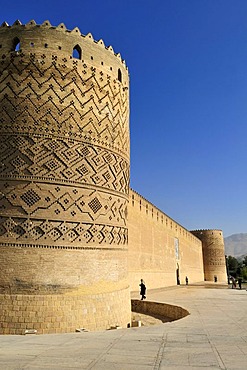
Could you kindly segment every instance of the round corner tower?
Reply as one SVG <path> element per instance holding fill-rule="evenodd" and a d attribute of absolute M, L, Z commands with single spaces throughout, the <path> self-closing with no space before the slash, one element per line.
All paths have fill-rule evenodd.
<path fill-rule="evenodd" d="M 215 230 L 210 229 L 206 230 L 195 230 L 190 232 L 202 241 L 203 262 L 204 266 L 204 275 L 205 281 L 213 281 L 218 282 L 227 283 L 227 278 L 225 258 L 225 253 L 223 233 L 222 230 Z"/>
<path fill-rule="evenodd" d="M 129 78 L 126 66 L 120 55 L 114 53 L 112 47 L 106 48 L 102 40 L 95 42 L 91 34 L 83 36 L 77 28 L 69 32 L 63 23 L 54 28 L 48 21 L 38 26 L 33 20 L 24 26 L 17 20 L 11 27 L 4 22 L 0 29 L 0 189 L 0 306 L 3 313 L 0 325 L 0 334 L 20 334 L 29 329 L 35 329 L 40 333 L 70 332 L 83 327 L 91 330 L 108 328 L 112 325 L 126 326 L 130 320 L 130 299 L 127 278 L 127 254 L 128 232 L 126 222 L 129 187 Z"/>

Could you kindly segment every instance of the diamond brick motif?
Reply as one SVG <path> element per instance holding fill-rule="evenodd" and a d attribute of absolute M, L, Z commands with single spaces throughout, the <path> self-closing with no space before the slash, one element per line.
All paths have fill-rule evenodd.
<path fill-rule="evenodd" d="M 53 246 L 65 245 L 74 246 L 105 243 L 112 244 L 127 243 L 123 239 L 123 231 L 126 224 L 124 211 L 129 183 L 129 168 L 128 93 L 116 79 L 108 78 L 98 69 L 91 70 L 82 64 L 67 58 L 62 61 L 56 56 L 28 54 L 21 53 L 15 58 L 2 60 L 1 67 L 0 83 L 4 88 L 0 102 L 0 120 L 2 129 L 0 149 L 1 154 L 0 179 L 10 184 L 5 189 L 2 181 L 1 209 L 2 223 L 0 227 L 0 236 L 7 237 L 13 242 L 35 243 Z M 78 69 L 72 65 L 73 61 L 78 64 Z"/>
<path fill-rule="evenodd" d="M 102 205 L 98 199 L 98 197 L 97 199 L 96 197 L 92 199 L 88 204 L 88 205 L 92 210 L 95 215 L 102 207 Z"/>
<path fill-rule="evenodd" d="M 34 205 L 36 203 L 41 199 L 40 197 L 34 190 L 30 189 L 27 192 L 20 196 L 21 199 L 30 207 Z"/>
<path fill-rule="evenodd" d="M 50 159 L 49 161 L 45 163 L 45 165 L 48 169 L 53 171 L 59 168 L 61 165 L 58 161 L 54 159 Z"/>
<path fill-rule="evenodd" d="M 31 235 L 34 240 L 38 240 L 39 239 L 45 234 L 43 230 L 39 227 L 35 226 L 37 227 L 32 228 L 29 232 L 30 236 Z"/>
<path fill-rule="evenodd" d="M 25 161 L 19 156 L 15 157 L 10 163 L 14 166 L 13 167 L 17 168 L 21 168 L 25 166 L 26 165 L 27 165 Z"/>
<path fill-rule="evenodd" d="M 77 149 L 77 152 L 81 154 L 80 155 L 83 157 L 85 157 L 89 156 L 90 152 L 91 153 L 88 147 L 84 146 L 81 146 L 83 147 Z"/>
<path fill-rule="evenodd" d="M 77 239 L 79 235 L 75 230 L 70 230 L 66 235 L 67 239 L 71 242 L 75 241 L 75 239 Z"/>
<path fill-rule="evenodd" d="M 29 138 L 24 141 L 26 145 L 21 145 L 22 141 L 17 137 L 13 135 L 7 135 L 1 139 L 0 149 L 1 155 L 0 176 L 8 175 L 21 176 L 25 173 L 25 178 L 31 177 L 32 182 L 35 176 L 49 179 L 64 180 L 69 181 L 81 181 L 88 184 L 96 184 L 104 187 L 106 183 L 108 188 L 125 193 L 128 186 L 129 173 L 127 161 L 117 155 L 96 147 L 70 143 L 60 139 L 52 140 L 44 138 L 37 143 L 35 138 Z M 109 178 L 108 172 L 112 176 Z M 120 167 L 115 165 L 119 163 Z"/>
<path fill-rule="evenodd" d="M 13 220 L 12 218 L 8 218 L 8 220 L 7 218 L 3 224 L 3 227 L 8 231 L 12 230 L 16 225 L 16 224 Z"/>
<path fill-rule="evenodd" d="M 71 194 L 65 193 L 58 201 L 60 205 L 61 205 L 64 210 L 67 210 L 74 202 L 71 196 L 69 195 Z"/>
<path fill-rule="evenodd" d="M 12 232 L 12 236 L 13 234 L 16 238 L 17 239 L 25 234 L 26 232 L 20 225 L 16 225 L 18 226 L 15 226 L 11 232 Z"/>
<path fill-rule="evenodd" d="M 77 171 L 83 176 L 84 176 L 88 175 L 91 171 L 89 165 L 85 163 L 84 163 L 79 167 L 78 166 Z"/>
<path fill-rule="evenodd" d="M 48 237 L 51 238 L 52 241 L 55 241 L 59 239 L 62 235 L 62 233 L 56 228 L 52 229 L 48 234 Z"/>

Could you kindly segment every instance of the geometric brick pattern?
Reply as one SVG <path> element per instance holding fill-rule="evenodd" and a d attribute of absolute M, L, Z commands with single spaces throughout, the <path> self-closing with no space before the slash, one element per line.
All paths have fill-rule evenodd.
<path fill-rule="evenodd" d="M 33 180 L 51 180 L 71 184 L 81 183 L 100 186 L 127 194 L 129 185 L 129 168 L 127 160 L 115 153 L 107 151 L 106 149 L 83 143 L 76 140 L 59 139 L 53 140 L 43 137 L 37 137 L 14 135 L 7 135 L 0 136 L 0 156 L 1 160 L 0 173 L 0 178 L 23 178 Z"/>
<path fill-rule="evenodd" d="M 78 220 L 82 222 L 95 222 L 108 225 L 117 225 L 121 227 L 126 227 L 127 203 L 125 197 L 121 197 L 117 194 L 106 193 L 99 190 L 95 190 L 89 189 L 84 186 L 71 187 L 62 185 L 41 183 L 34 183 L 19 181 L 0 181 L 0 208 L 2 217 L 11 215 L 21 217 L 37 217 L 42 219 L 65 220 L 74 222 Z"/>
<path fill-rule="evenodd" d="M 113 80 L 109 75 L 90 67 L 86 63 L 78 65 L 78 61 L 64 58 L 59 63 L 57 55 L 52 55 L 52 60 L 44 54 L 38 55 L 33 52 L 29 55 L 13 53 L 10 59 L 3 54 L 0 64 L 0 94 L 1 98 L 0 113 L 0 122 L 3 132 L 50 135 L 90 142 L 94 145 L 98 145 L 115 150 L 125 157 L 129 150 L 128 107 L 128 94 L 117 81 Z"/>
<path fill-rule="evenodd" d="M 120 55 L 115 53 L 111 47 L 105 47 L 103 40 L 94 41 L 91 35 L 83 36 L 77 28 L 69 32 L 63 24 L 53 28 L 47 20 L 40 26 L 31 20 L 26 26 L 17 21 L 11 27 L 4 23 L 0 28 L 0 223 L 0 256 L 2 268 L 0 272 L 0 292 L 10 293 L 12 302 L 16 291 L 24 313 L 21 319 L 6 315 L 5 324 L 12 328 L 8 333 L 17 333 L 16 328 L 29 325 L 32 314 L 42 323 L 42 332 L 58 332 L 58 326 L 63 331 L 73 331 L 70 317 L 76 317 L 76 326 L 81 327 L 85 314 L 82 307 L 85 298 L 84 310 L 88 310 L 89 320 L 95 322 L 94 328 L 109 328 L 108 320 L 121 316 L 119 322 L 126 326 L 130 317 L 129 289 L 127 282 L 127 250 L 128 240 L 127 211 L 129 191 L 129 80 L 127 68 Z M 61 293 L 58 299 L 61 311 L 56 310 L 54 303 L 57 290 Z M 4 300 L 4 310 L 14 312 L 15 307 Z M 50 297 L 55 312 L 46 309 Z M 47 296 L 43 308 L 40 299 L 44 291 Z M 66 298 L 65 292 L 72 293 L 71 306 Z M 35 296 L 39 298 L 34 307 L 29 304 Z M 97 291 L 99 283 L 101 287 L 100 295 L 90 295 Z M 114 300 L 113 305 L 109 305 L 110 295 Z M 122 289 L 124 293 L 118 302 Z M 50 318 L 44 314 L 49 311 Z M 96 305 L 102 299 L 102 305 Z M 74 55 L 75 49 L 79 55 Z M 81 293 L 83 298 L 78 300 Z"/>
<path fill-rule="evenodd" d="M 32 240 L 47 244 L 63 243 L 65 237 L 67 245 L 75 246 L 79 243 L 87 245 L 93 242 L 99 244 L 106 241 L 110 244 L 127 244 L 127 228 L 126 224 L 129 183 L 129 121 L 128 92 L 116 77 L 87 62 L 54 54 L 34 50 L 28 54 L 24 51 L 8 53 L 2 52 L 0 62 L 0 123 L 1 127 L 0 146 L 0 208 L 2 218 L 0 240 L 4 241 L 7 237 L 20 242 L 28 239 L 28 234 Z M 70 237 L 60 230 L 62 226 L 70 224 Z M 36 223 L 31 232 L 22 227 L 30 222 Z M 47 232 L 39 225 L 56 225 Z M 10 230 L 4 226 L 13 221 L 17 224 Z M 77 232 L 78 228 L 83 229 L 83 236 Z M 96 235 L 92 232 L 94 224 Z"/>
<path fill-rule="evenodd" d="M 47 220 L 43 220 L 32 218 L 11 218 L 0 216 L 0 235 L 2 244 L 12 245 L 12 243 L 16 244 L 20 243 L 24 244 L 32 240 L 32 245 L 51 247 L 67 247 L 71 249 L 75 248 L 77 249 L 89 247 L 96 243 L 102 246 L 105 244 L 117 247 L 117 246 L 122 247 L 127 244 L 127 228 L 122 228 L 109 225 L 101 225 L 96 223 L 74 222 Z"/>

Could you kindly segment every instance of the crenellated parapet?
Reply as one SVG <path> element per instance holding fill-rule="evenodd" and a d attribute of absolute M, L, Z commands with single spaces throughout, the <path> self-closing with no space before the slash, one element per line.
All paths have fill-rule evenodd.
<path fill-rule="evenodd" d="M 117 152 L 122 156 L 129 160 L 129 90 L 129 78 L 125 63 L 122 60 L 120 54 L 115 54 L 111 46 L 106 48 L 102 40 L 95 42 L 91 34 L 83 36 L 77 28 L 69 32 L 63 24 L 53 28 L 48 21 L 39 26 L 33 20 L 23 26 L 18 20 L 11 26 L 7 26 L 5 22 L 0 29 L 0 92 L 2 96 L 1 101 L 0 123 L 2 132 L 21 132 L 25 131 L 29 133 L 65 137 L 98 145 Z M 14 105 L 11 96 L 18 100 Z"/>
<path fill-rule="evenodd" d="M 190 232 L 202 241 L 203 260 L 205 281 L 227 282 L 225 256 L 224 241 L 223 234 L 222 230 L 214 229 L 204 229 L 200 230 L 194 230 Z"/>
<path fill-rule="evenodd" d="M 80 60 L 86 62 L 92 60 L 102 66 L 109 63 L 108 67 L 111 72 L 116 65 L 115 64 L 117 60 L 122 72 L 127 71 L 127 67 L 125 62 L 122 58 L 120 53 L 116 53 L 111 45 L 106 47 L 103 40 L 95 40 L 90 32 L 86 35 L 82 34 L 78 27 L 76 27 L 72 30 L 67 29 L 64 23 L 61 23 L 57 26 L 52 26 L 48 20 L 44 21 L 40 26 L 33 20 L 23 25 L 18 19 L 10 26 L 7 22 L 3 22 L 0 27 L 1 47 L 1 52 L 15 51 L 17 44 L 20 43 L 19 49 L 23 52 L 32 51 L 42 52 L 42 50 L 50 53 L 60 51 L 60 55 L 68 53 L 68 57 L 72 58 L 75 46 L 79 52 Z M 102 54 L 98 55 L 99 48 L 104 51 L 108 60 L 105 59 Z M 113 65 L 109 65 L 111 61 Z M 4 37 L 5 34 L 9 37 Z M 119 76 L 116 73 L 116 78 Z M 29 32 L 29 38 L 27 36 Z"/>
<path fill-rule="evenodd" d="M 179 235 L 184 238 L 188 240 L 193 240 L 196 244 L 196 242 L 200 243 L 196 237 L 193 234 L 180 224 L 157 207 L 136 191 L 130 188 L 129 203 L 129 207 L 134 207 L 139 210 L 140 214 L 144 214 L 152 218 L 158 224 L 160 224 L 167 229 L 174 231 Z"/>

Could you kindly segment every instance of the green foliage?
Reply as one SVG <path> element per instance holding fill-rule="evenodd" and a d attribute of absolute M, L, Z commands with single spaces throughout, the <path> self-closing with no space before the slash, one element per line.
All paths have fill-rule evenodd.
<path fill-rule="evenodd" d="M 246 266 L 242 268 L 241 273 L 242 277 L 244 281 L 247 281 L 247 266 Z"/>
<path fill-rule="evenodd" d="M 228 270 L 230 275 L 236 276 L 239 265 L 239 264 L 238 260 L 234 257 L 230 256 L 229 255 L 227 259 L 228 265 Z"/>
<path fill-rule="evenodd" d="M 247 256 L 246 256 L 242 259 L 236 259 L 235 257 L 229 256 L 228 256 L 226 261 L 228 265 L 228 273 L 230 276 L 234 276 L 235 278 L 242 277 L 243 281 L 247 281 Z"/>
<path fill-rule="evenodd" d="M 244 264 L 247 268 L 247 256 L 245 256 L 243 260 L 243 266 Z"/>

